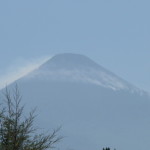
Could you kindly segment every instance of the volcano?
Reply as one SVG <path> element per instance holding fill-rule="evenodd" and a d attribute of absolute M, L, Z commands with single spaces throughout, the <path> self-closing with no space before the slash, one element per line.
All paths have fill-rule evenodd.
<path fill-rule="evenodd" d="M 44 129 L 48 129 L 55 128 L 62 125 L 61 135 L 65 137 L 57 147 L 66 150 L 99 150 L 103 147 L 111 147 L 120 150 L 130 150 L 134 149 L 138 150 L 147 149 L 150 147 L 149 137 L 150 139 L 150 99 L 147 93 L 124 80 L 113 73 L 104 68 L 87 57 L 79 54 L 72 54 L 67 53 L 56 55 L 38 68 L 17 81 L 17 83 L 23 96 L 23 101 L 26 105 L 27 110 L 32 108 L 37 107 L 38 118 L 37 119 L 37 124 Z"/>

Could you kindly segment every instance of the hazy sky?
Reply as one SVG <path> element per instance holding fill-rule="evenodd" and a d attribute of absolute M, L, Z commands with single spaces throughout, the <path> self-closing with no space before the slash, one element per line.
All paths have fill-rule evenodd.
<path fill-rule="evenodd" d="M 33 68 L 54 54 L 68 52 L 85 54 L 106 68 L 112 71 L 123 78 L 139 87 L 149 91 L 150 93 L 150 21 L 149 17 L 150 13 L 150 0 L 1 0 L 0 3 L 0 77 L 0 81 L 5 80 L 6 77 L 13 75 L 24 68 L 28 71 L 33 67 Z"/>

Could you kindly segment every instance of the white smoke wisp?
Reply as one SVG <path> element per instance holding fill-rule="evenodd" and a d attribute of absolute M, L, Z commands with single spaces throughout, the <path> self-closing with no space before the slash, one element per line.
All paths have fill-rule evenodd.
<path fill-rule="evenodd" d="M 0 89 L 1 89 L 14 82 L 24 76 L 31 72 L 39 67 L 51 58 L 50 56 L 46 56 L 46 57 L 37 58 L 29 61 L 24 61 L 20 63 L 22 64 L 13 65 L 9 67 L 9 68 L 4 74 L 0 75 Z"/>

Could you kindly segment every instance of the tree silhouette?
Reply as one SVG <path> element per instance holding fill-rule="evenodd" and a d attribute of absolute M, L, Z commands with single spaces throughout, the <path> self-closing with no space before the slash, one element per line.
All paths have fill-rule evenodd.
<path fill-rule="evenodd" d="M 10 91 L 6 88 L 3 94 L 4 94 L 4 102 L 1 106 L 0 115 L 0 150 L 46 150 L 55 147 L 55 144 L 60 141 L 62 137 L 56 135 L 58 134 L 59 129 L 53 130 L 53 132 L 47 135 L 43 133 L 39 134 L 36 133 L 38 129 L 34 127 L 35 114 L 35 110 L 34 110 L 30 112 L 28 117 L 24 117 L 24 106 L 21 106 L 21 100 L 22 98 L 19 92 L 17 85 L 16 85 L 12 92 Z"/>
<path fill-rule="evenodd" d="M 110 150 L 110 148 L 108 147 L 104 148 L 102 149 L 104 150 Z"/>

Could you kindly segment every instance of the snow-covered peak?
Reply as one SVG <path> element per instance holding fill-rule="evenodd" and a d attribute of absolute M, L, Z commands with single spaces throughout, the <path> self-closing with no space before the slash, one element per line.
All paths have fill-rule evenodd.
<path fill-rule="evenodd" d="M 107 70 L 93 61 L 87 57 L 79 54 L 75 54 L 65 53 L 63 54 L 59 54 L 55 56 L 42 65 L 36 70 L 27 76 L 29 78 L 34 78 L 42 80 L 52 81 L 56 81 L 75 82 L 93 84 L 114 90 L 128 90 L 132 92 L 138 92 L 142 93 L 142 91 L 135 87 L 130 84 L 124 80 L 120 78 L 113 73 Z"/>

